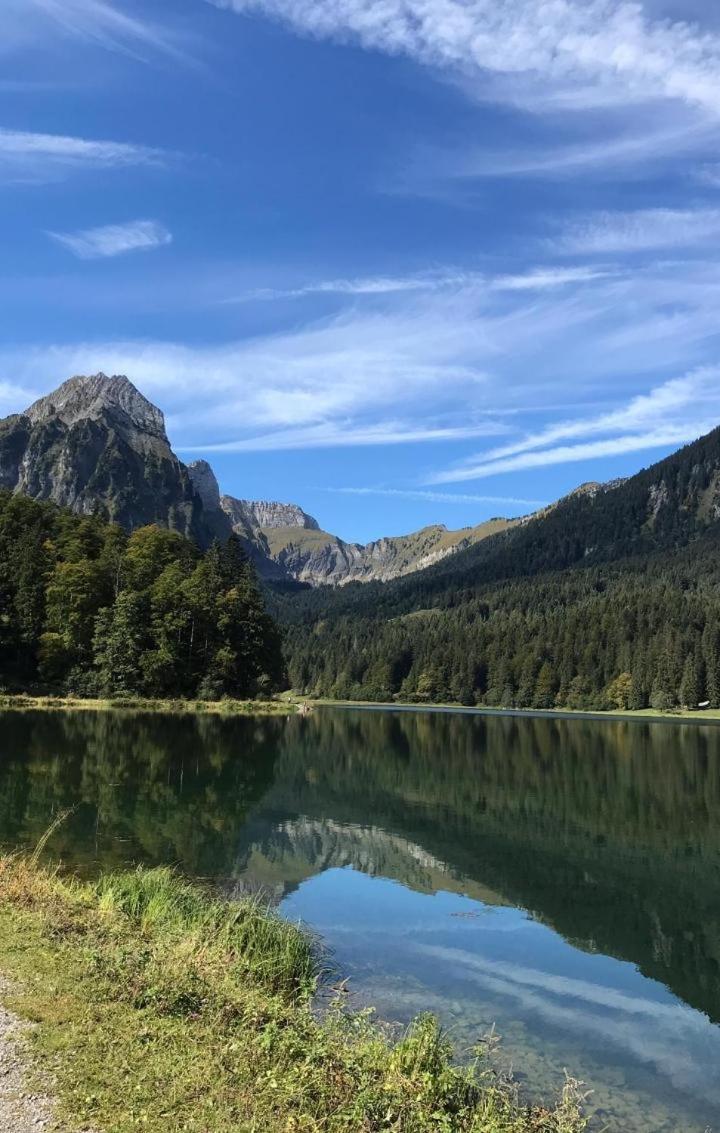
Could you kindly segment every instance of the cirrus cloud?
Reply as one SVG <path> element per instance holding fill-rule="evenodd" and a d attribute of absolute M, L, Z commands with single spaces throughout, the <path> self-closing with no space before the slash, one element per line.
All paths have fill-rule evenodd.
<path fill-rule="evenodd" d="M 21 181 L 49 181 L 81 170 L 102 168 L 111 169 L 133 166 L 162 166 L 168 155 L 154 147 L 111 140 L 97 140 L 74 136 L 14 130 L 0 127 L 0 180 Z"/>
<path fill-rule="evenodd" d="M 133 251 L 153 249 L 168 245 L 172 242 L 172 235 L 162 224 L 153 220 L 138 220 L 120 224 L 115 224 L 96 227 L 69 233 L 48 232 L 49 237 L 81 259 L 96 259 L 113 257 Z"/>

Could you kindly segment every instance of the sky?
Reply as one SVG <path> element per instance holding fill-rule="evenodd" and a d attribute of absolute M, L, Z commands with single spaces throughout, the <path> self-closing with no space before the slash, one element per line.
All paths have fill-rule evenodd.
<path fill-rule="evenodd" d="M 183 460 L 208 459 L 230 495 L 298 502 L 329 530 L 360 542 L 439 521 L 454 529 L 495 515 L 522 515 L 583 483 L 632 474 L 720 423 L 720 6 L 712 0 L 60 0 L 1 0 L 0 16 L 0 415 L 17 412 L 76 373 L 124 373 L 165 412 L 170 441 Z"/>

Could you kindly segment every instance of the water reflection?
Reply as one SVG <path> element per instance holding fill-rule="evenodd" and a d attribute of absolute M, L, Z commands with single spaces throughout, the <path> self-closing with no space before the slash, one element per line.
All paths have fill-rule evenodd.
<path fill-rule="evenodd" d="M 133 716 L 91 713 L 3 715 L 0 748 L 0 840 L 32 844 L 57 808 L 81 801 L 79 812 L 58 833 L 53 848 L 84 871 L 128 861 L 176 862 L 189 873 L 267 888 L 291 915 L 301 915 L 326 934 L 357 990 L 395 1018 L 429 1007 L 440 1010 L 464 1042 L 496 1018 L 513 1059 L 532 1088 L 545 1086 L 552 1068 L 567 1066 L 593 1083 L 596 1105 L 617 1130 L 701 1130 L 720 1113 L 717 1066 L 720 1003 L 720 730 L 677 725 L 367 712 L 329 709 L 305 719 Z"/>

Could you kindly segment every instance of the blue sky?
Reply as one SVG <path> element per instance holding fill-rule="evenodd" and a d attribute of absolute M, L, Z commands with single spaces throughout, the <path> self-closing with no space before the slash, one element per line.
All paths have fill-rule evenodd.
<path fill-rule="evenodd" d="M 629 474 L 720 423 L 720 7 L 708 1 L 624 3 L 616 0 L 343 0 L 3 0 L 0 21 L 0 413 L 16 412 L 75 372 L 125 373 L 165 411 L 171 440 L 184 460 L 205 456 L 230 494 L 297 501 L 343 537 L 364 540 L 438 521 L 455 528 L 497 514 L 522 514 L 583 482 Z"/>

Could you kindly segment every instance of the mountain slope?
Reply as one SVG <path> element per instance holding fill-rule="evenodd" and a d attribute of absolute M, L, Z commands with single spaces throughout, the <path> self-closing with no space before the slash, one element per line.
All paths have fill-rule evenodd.
<path fill-rule="evenodd" d="M 371 601 L 381 617 L 443 603 L 443 596 L 460 588 L 476 591 L 486 585 L 578 566 L 593 566 L 685 547 L 706 532 L 715 530 L 720 514 L 720 427 L 670 456 L 627 479 L 604 484 L 588 484 L 535 514 L 513 522 L 506 528 L 413 575 L 384 587 L 374 588 L 373 598 L 363 597 L 353 588 L 342 595 L 319 595 L 320 604 L 347 611 Z"/>
<path fill-rule="evenodd" d="M 562 705 L 578 708 L 691 706 L 705 700 L 720 707 L 720 564 L 717 553 L 720 530 L 720 429 L 624 482 L 577 491 L 551 508 L 413 575 L 386 583 L 277 598 L 278 612 L 287 625 L 291 680 L 303 691 L 356 699 L 410 699 L 545 708 Z"/>

